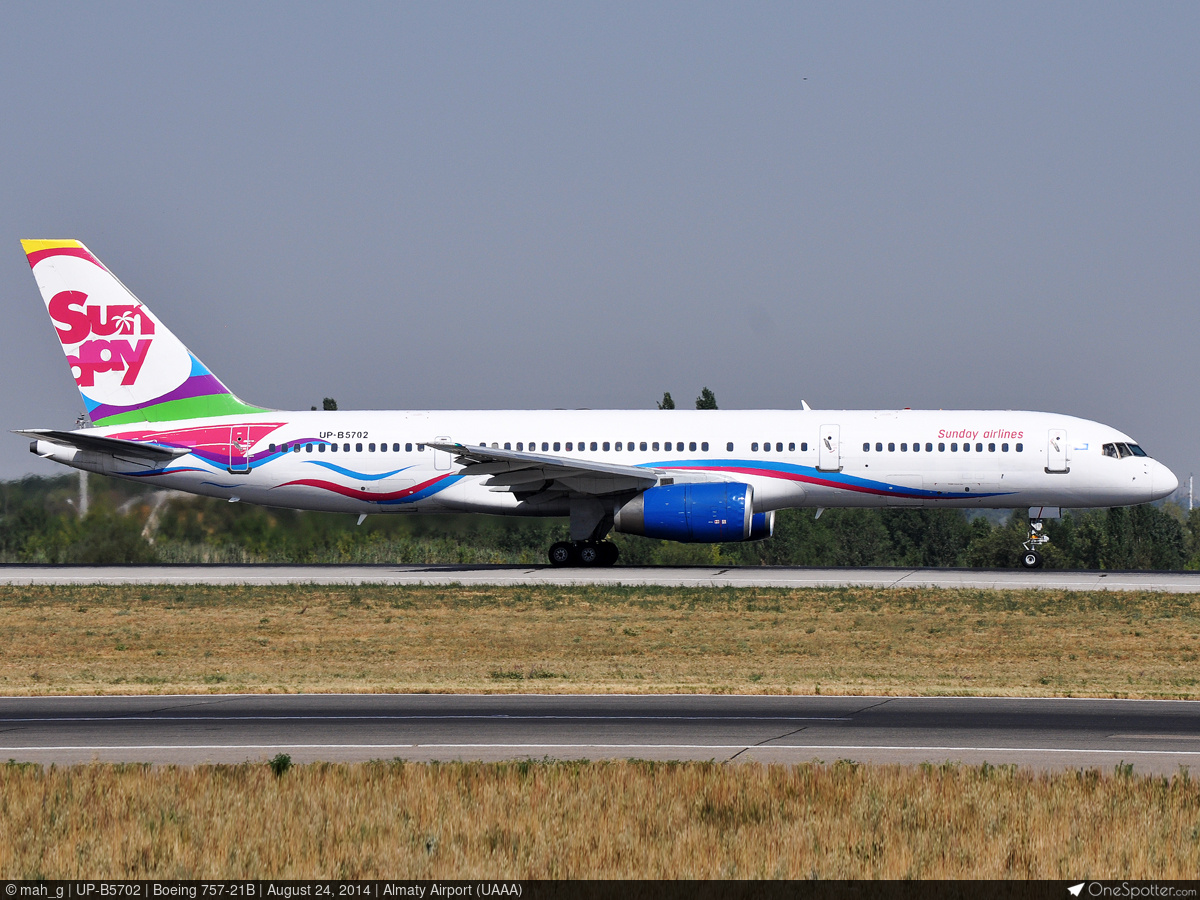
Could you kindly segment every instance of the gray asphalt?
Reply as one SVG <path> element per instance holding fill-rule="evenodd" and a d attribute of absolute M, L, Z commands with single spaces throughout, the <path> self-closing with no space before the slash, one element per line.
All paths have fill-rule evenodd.
<path fill-rule="evenodd" d="M 1093 767 L 1109 770 L 1123 761 L 1139 772 L 1173 773 L 1181 766 L 1200 767 L 1200 703 L 1181 701 L 973 698 L 907 698 L 798 696 L 428 695 L 210 695 L 194 696 L 0 698 L 0 759 L 66 764 L 95 760 L 184 764 L 262 760 L 283 752 L 298 762 L 404 758 L 409 760 L 585 758 L 689 759 L 794 763 L 812 761 L 1012 763 L 1042 769 Z"/>
<path fill-rule="evenodd" d="M 925 587 L 987 589 L 1126 590 L 1177 592 L 1200 592 L 1200 572 L 1048 571 L 973 569 L 881 568 L 854 569 L 789 567 L 617 567 L 609 569 L 555 569 L 547 566 L 349 565 L 49 566 L 0 565 L 0 584 L 340 584 L 529 585 L 622 584 L 626 585 L 818 588 L 857 586 L 884 588 Z"/>

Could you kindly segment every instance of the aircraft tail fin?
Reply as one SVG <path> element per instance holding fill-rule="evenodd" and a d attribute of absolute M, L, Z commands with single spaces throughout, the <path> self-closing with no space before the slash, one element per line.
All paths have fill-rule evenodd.
<path fill-rule="evenodd" d="M 115 425 L 133 422 L 156 422 L 264 411 L 239 400 L 211 371 L 80 242 L 73 240 L 22 240 L 22 244 L 93 425 Z"/>

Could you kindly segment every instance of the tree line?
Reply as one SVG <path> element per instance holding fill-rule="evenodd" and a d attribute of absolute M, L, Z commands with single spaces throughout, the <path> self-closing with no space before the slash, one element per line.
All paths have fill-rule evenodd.
<path fill-rule="evenodd" d="M 91 505 L 86 517 L 76 514 L 78 479 L 74 474 L 50 478 L 30 478 L 0 484 L 0 561 L 91 564 L 142 562 L 542 563 L 550 543 L 567 537 L 566 521 L 463 515 L 394 514 L 372 516 L 360 527 L 354 516 L 272 509 L 166 492 L 113 479 L 91 477 Z M 725 564 L 742 565 L 1017 567 L 1028 524 L 1024 511 L 968 515 L 963 510 L 890 508 L 886 509 L 827 509 L 818 519 L 812 510 L 778 511 L 774 536 L 762 542 L 690 545 L 614 534 L 623 563 L 653 565 Z M 1104 569 L 1200 569 L 1200 508 L 1191 513 L 1170 502 L 1109 510 L 1065 511 L 1063 518 L 1045 523 L 1052 542 L 1044 548 L 1046 567 Z"/>

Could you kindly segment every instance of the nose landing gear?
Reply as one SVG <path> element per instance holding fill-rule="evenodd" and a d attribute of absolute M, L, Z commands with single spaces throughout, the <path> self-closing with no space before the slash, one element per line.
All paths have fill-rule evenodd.
<path fill-rule="evenodd" d="M 584 567 L 611 566 L 615 564 L 619 556 L 619 551 L 616 545 L 609 541 L 584 540 L 571 542 L 561 541 L 552 545 L 548 554 L 551 565 L 555 567 Z"/>
<path fill-rule="evenodd" d="M 1041 568 L 1044 563 L 1043 555 L 1037 548 L 1049 542 L 1051 537 L 1043 533 L 1044 524 L 1040 518 L 1030 522 L 1030 532 L 1027 540 L 1023 545 L 1025 550 L 1021 560 L 1022 566 L 1029 569 Z"/>

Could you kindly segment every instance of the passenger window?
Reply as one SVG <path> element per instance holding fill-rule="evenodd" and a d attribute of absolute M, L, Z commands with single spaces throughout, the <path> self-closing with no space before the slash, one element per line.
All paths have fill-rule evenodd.
<path fill-rule="evenodd" d="M 297 443 L 297 444 L 293 445 L 293 452 L 297 453 L 301 451 L 301 445 Z"/>
<path fill-rule="evenodd" d="M 893 442 L 889 442 L 888 445 L 888 451 L 890 452 L 894 452 L 895 450 L 895 445 Z"/>
<path fill-rule="evenodd" d="M 318 452 L 323 453 L 325 452 L 325 447 L 327 446 L 323 443 L 318 443 L 317 448 Z"/>
<path fill-rule="evenodd" d="M 779 452 L 783 452 L 783 446 L 782 442 L 777 442 L 776 445 L 776 451 Z"/>
<path fill-rule="evenodd" d="M 953 452 L 957 452 L 958 448 L 958 446 L 956 442 L 952 442 L 950 446 L 951 451 Z"/>
<path fill-rule="evenodd" d="M 877 442 L 875 446 L 876 452 L 882 452 L 883 450 L 883 445 L 881 442 Z"/>
<path fill-rule="evenodd" d="M 511 444 L 511 442 L 505 442 L 504 445 L 504 449 L 506 450 L 510 450 L 512 449 Z M 373 450 L 373 445 L 372 448 Z"/>
<path fill-rule="evenodd" d="M 691 451 L 695 451 L 697 446 L 695 441 L 689 443 L 689 450 Z"/>
<path fill-rule="evenodd" d="M 925 447 L 925 451 L 927 452 L 931 452 L 933 451 L 933 447 L 932 443 L 926 443 Z"/>
<path fill-rule="evenodd" d="M 376 447 L 375 443 L 369 443 L 368 448 L 369 452 L 375 452 L 376 448 Z"/>
<path fill-rule="evenodd" d="M 768 454 L 771 450 L 771 442 L 763 442 L 763 452 Z"/>
<path fill-rule="evenodd" d="M 607 442 L 603 442 L 603 446 L 602 449 L 606 452 L 610 450 L 610 442 L 605 441 Z"/>
<path fill-rule="evenodd" d="M 642 452 L 647 450 L 647 442 L 642 441 L 644 442 L 640 442 L 639 448 Z"/>
<path fill-rule="evenodd" d="M 752 452 L 757 452 L 758 448 L 758 443 L 756 442 L 752 442 L 751 447 Z"/>
<path fill-rule="evenodd" d="M 556 452 L 560 452 L 560 446 L 561 446 L 559 442 L 554 442 L 553 446 L 553 450 Z"/>
<path fill-rule="evenodd" d="M 795 443 L 793 442 L 789 442 L 788 447 L 789 452 L 794 452 L 795 450 Z"/>
<path fill-rule="evenodd" d="M 622 442 L 616 442 L 615 445 L 615 450 L 620 452 L 623 448 L 623 446 Z"/>
<path fill-rule="evenodd" d="M 1009 451 L 1009 447 L 1008 443 L 1002 443 L 1001 446 L 1001 451 L 1006 453 Z"/>
<path fill-rule="evenodd" d="M 305 446 L 305 451 L 309 453 L 311 453 L 313 449 L 313 445 L 311 443 L 307 443 Z"/>
<path fill-rule="evenodd" d="M 983 452 L 983 443 L 979 442 L 975 444 L 975 448 L 976 452 Z"/>
<path fill-rule="evenodd" d="M 939 441 L 938 446 L 938 451 L 940 452 L 944 452 L 945 450 L 945 444 Z"/>
<path fill-rule="evenodd" d="M 672 443 L 668 441 L 664 443 L 664 447 L 665 451 L 671 451 L 672 449 Z"/>
<path fill-rule="evenodd" d="M 597 444 L 597 442 L 593 441 L 590 445 L 590 449 L 591 451 L 595 451 L 598 449 Z"/>
<path fill-rule="evenodd" d="M 970 443 L 968 443 L 964 442 L 963 447 L 963 452 L 968 452 L 972 449 Z"/>
<path fill-rule="evenodd" d="M 356 443 L 355 448 L 356 452 L 362 452 L 363 448 L 363 447 L 362 443 Z"/>
<path fill-rule="evenodd" d="M 524 450 L 524 446 L 523 442 L 517 442 L 516 446 L 516 450 L 518 451 L 522 451 Z"/>
<path fill-rule="evenodd" d="M 412 452 L 413 447 L 411 443 L 405 443 L 405 452 Z M 345 448 L 348 452 L 350 446 L 347 444 Z"/>
<path fill-rule="evenodd" d="M 270 442 L 269 447 L 269 452 L 272 453 L 276 452 L 276 444 Z M 285 447 L 285 451 L 286 453 L 286 449 Z"/>
<path fill-rule="evenodd" d="M 417 451 L 423 453 L 425 449 L 425 444 L 417 444 L 416 447 Z M 486 447 L 486 444 L 482 444 L 480 445 Z M 360 446 L 361 449 L 361 445 Z"/>
<path fill-rule="evenodd" d="M 350 452 L 350 445 L 348 442 L 343 444 L 342 448 L 343 452 Z"/>
<path fill-rule="evenodd" d="M 573 442 L 568 442 L 565 444 L 565 448 L 567 452 L 572 452 L 573 450 Z"/>
<path fill-rule="evenodd" d="M 734 448 L 734 446 L 733 442 L 727 442 L 727 452 L 733 452 Z"/>
<path fill-rule="evenodd" d="M 548 442 L 542 442 L 541 447 L 542 451 L 544 452 L 549 450 L 549 446 Z"/>
<path fill-rule="evenodd" d="M 802 452 L 807 452 L 808 450 L 808 446 L 806 441 L 801 444 L 801 448 Z"/>
<path fill-rule="evenodd" d="M 709 448 L 709 446 L 708 442 L 702 442 L 701 445 L 701 451 L 707 452 Z"/>
<path fill-rule="evenodd" d="M 919 452 L 921 449 L 921 444 L 918 442 L 914 442 L 912 446 L 913 452 Z"/>
<path fill-rule="evenodd" d="M 1021 443 L 1016 443 L 1015 446 L 1015 451 L 1019 453 L 1024 451 L 1023 450 L 1023 444 Z"/>
<path fill-rule="evenodd" d="M 996 451 L 996 447 L 995 443 L 989 443 L 988 446 L 988 451 L 990 452 L 994 452 Z"/>
<path fill-rule="evenodd" d="M 908 448 L 908 447 L 907 443 L 901 443 L 900 448 L 902 453 L 903 452 L 907 452 Z"/>
<path fill-rule="evenodd" d="M 868 442 L 864 442 L 863 447 L 863 451 L 865 452 L 869 452 L 870 450 L 870 443 Z"/>

